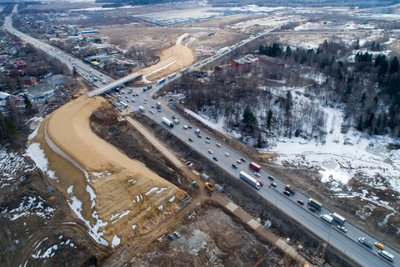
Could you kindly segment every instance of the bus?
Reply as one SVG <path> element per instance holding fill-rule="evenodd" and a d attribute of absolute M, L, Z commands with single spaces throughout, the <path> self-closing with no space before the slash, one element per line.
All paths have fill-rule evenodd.
<path fill-rule="evenodd" d="M 125 109 L 126 107 L 127 109 L 128 105 L 122 101 L 120 101 L 120 103 L 123 107 L 124 106 Z"/>
<path fill-rule="evenodd" d="M 254 162 L 250 162 L 249 165 L 250 168 L 257 172 L 259 172 L 261 170 L 261 166 Z"/>
<path fill-rule="evenodd" d="M 318 201 L 314 200 L 313 198 L 309 198 L 308 202 L 308 206 L 309 205 L 313 207 L 318 210 L 321 210 L 322 206 L 322 204 Z"/>
<path fill-rule="evenodd" d="M 386 259 L 392 262 L 393 262 L 394 258 L 394 256 L 385 250 L 381 250 L 377 253 Z"/>

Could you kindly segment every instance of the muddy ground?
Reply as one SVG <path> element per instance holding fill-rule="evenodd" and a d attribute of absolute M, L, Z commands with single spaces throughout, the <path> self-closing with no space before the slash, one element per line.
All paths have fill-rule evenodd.
<path fill-rule="evenodd" d="M 175 235 L 173 240 L 169 240 L 166 235 L 161 242 L 154 242 L 147 252 L 139 257 L 133 259 L 132 266 L 253 266 L 259 261 L 261 266 L 298 266 L 289 258 L 284 258 L 281 252 L 277 251 L 271 246 L 260 240 L 252 233 L 243 227 L 242 223 L 237 221 L 222 210 L 215 207 L 206 205 L 191 212 L 185 219 L 176 229 L 181 236 L 178 239 Z"/>

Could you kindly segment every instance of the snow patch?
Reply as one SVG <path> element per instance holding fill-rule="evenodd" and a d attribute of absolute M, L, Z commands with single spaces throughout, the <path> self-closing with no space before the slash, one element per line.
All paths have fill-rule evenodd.
<path fill-rule="evenodd" d="M 48 161 L 43 150 L 41 148 L 39 143 L 33 143 L 28 146 L 26 153 L 35 163 L 37 167 L 49 177 L 49 178 L 54 179 L 58 179 L 55 175 L 54 171 L 52 171 L 48 170 Z"/>
<path fill-rule="evenodd" d="M 117 235 L 114 235 L 113 239 L 112 240 L 112 246 L 113 248 L 119 245 L 121 240 L 120 239 Z"/>

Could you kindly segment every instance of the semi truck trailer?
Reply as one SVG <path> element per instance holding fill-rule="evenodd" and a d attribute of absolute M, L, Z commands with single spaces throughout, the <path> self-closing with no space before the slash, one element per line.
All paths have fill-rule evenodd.
<path fill-rule="evenodd" d="M 251 185 L 252 186 L 258 190 L 259 190 L 261 186 L 259 182 L 254 178 L 248 174 L 242 171 L 240 173 L 240 178 Z"/>

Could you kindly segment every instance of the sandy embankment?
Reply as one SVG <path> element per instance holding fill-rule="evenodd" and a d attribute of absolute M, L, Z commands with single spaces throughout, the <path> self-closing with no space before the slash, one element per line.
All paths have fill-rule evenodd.
<path fill-rule="evenodd" d="M 195 55 L 191 49 L 183 45 L 175 45 L 163 51 L 160 57 L 160 62 L 150 67 L 144 69 L 140 71 L 149 80 L 155 80 L 182 69 L 191 65 L 195 60 Z"/>
<path fill-rule="evenodd" d="M 82 96 L 55 111 L 46 122 L 44 129 L 52 142 L 66 154 L 83 167 L 89 175 L 88 179 L 80 178 L 78 183 L 74 180 L 74 186 L 73 195 L 83 202 L 82 213 L 86 220 L 96 223 L 93 214 L 95 210 L 102 221 L 109 223 L 101 229 L 106 239 L 110 244 L 114 235 L 120 236 L 123 244 L 136 234 L 141 234 L 148 231 L 162 220 L 162 217 L 178 208 L 175 203 L 186 194 L 183 191 L 151 171 L 142 163 L 131 159 L 114 147 L 93 133 L 89 124 L 89 118 L 95 110 L 106 103 L 102 97 L 90 98 Z M 87 203 L 89 193 L 85 189 L 89 183 L 96 195 L 95 206 L 91 208 L 91 202 Z M 55 169 L 57 176 L 65 181 L 61 182 L 68 187 L 68 175 L 63 175 Z M 174 204 L 168 200 L 176 196 Z M 73 197 L 70 192 L 69 198 Z M 50 157 L 49 162 L 53 162 Z M 132 230 L 132 226 L 137 229 Z"/>

